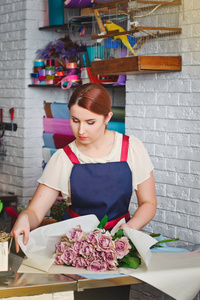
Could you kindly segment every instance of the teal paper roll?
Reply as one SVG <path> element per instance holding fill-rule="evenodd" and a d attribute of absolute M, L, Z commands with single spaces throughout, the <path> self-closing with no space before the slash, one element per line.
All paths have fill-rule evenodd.
<path fill-rule="evenodd" d="M 119 122 L 109 122 L 107 126 L 107 127 L 109 130 L 113 130 L 123 134 L 125 134 L 125 123 Z"/>
<path fill-rule="evenodd" d="M 63 0 L 48 0 L 49 10 L 49 25 L 63 25 L 64 23 L 64 5 Z"/>

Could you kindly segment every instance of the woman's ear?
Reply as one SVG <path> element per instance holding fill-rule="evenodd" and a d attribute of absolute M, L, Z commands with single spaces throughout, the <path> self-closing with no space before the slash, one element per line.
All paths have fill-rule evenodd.
<path fill-rule="evenodd" d="M 105 118 L 105 123 L 107 124 L 110 120 L 112 118 L 113 114 L 112 112 L 109 112 L 108 116 Z"/>

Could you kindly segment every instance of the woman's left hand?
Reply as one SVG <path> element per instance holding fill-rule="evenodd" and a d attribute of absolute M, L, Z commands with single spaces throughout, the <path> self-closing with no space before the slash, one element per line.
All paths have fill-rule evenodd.
<path fill-rule="evenodd" d="M 127 224 L 129 223 L 124 223 L 118 228 L 134 228 L 129 225 Z"/>

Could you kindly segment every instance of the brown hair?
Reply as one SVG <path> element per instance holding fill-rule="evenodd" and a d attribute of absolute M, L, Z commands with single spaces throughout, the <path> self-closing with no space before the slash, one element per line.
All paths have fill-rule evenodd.
<path fill-rule="evenodd" d="M 108 114 L 111 110 L 111 100 L 110 96 L 108 92 L 104 87 L 99 84 L 93 83 L 89 83 L 82 85 L 75 89 L 75 90 L 71 96 L 68 105 L 69 110 L 74 104 L 80 105 L 79 106 L 88 110 L 94 113 L 102 115 L 107 116 Z"/>

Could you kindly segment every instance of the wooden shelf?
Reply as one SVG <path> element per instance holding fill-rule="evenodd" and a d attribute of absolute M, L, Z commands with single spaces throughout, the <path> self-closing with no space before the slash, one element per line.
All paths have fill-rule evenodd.
<path fill-rule="evenodd" d="M 91 64 L 91 71 L 93 75 L 116 75 L 120 74 L 125 75 L 135 75 L 147 73 L 168 72 L 182 71 L 182 60 L 181 56 L 133 56 L 135 57 L 130 57 L 111 59 L 106 60 L 94 61 Z"/>
<path fill-rule="evenodd" d="M 36 84 L 29 84 L 28 87 L 37 88 L 60 88 L 61 90 L 61 86 L 60 85 L 56 85 L 50 84 L 52 85 L 48 84 L 50 85 Z M 114 86 L 113 84 L 100 84 L 106 88 L 120 88 L 120 87 L 125 89 L 125 85 L 118 85 Z M 73 88 L 77 88 L 75 87 L 73 87 L 73 86 L 69 89 Z"/>

